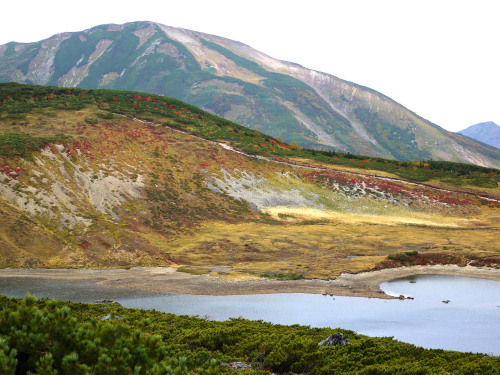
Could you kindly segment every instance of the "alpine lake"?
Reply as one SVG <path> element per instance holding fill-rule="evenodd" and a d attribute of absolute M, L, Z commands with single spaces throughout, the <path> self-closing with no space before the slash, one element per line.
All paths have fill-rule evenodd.
<path fill-rule="evenodd" d="M 205 319 L 226 320 L 232 317 L 241 317 L 253 320 L 261 320 L 284 325 L 300 324 L 315 327 L 325 327 L 349 329 L 370 336 L 392 336 L 398 340 L 427 348 L 431 348 L 500 355 L 500 282 L 466 277 L 435 275 L 421 275 L 382 283 L 380 287 L 388 295 L 410 297 L 414 299 L 385 299 L 331 296 L 295 293 L 218 296 L 194 295 L 124 289 L 97 285 L 94 280 L 57 280 L 40 278 L 0 277 L 0 293 L 9 297 L 22 297 L 28 292 L 40 298 L 46 297 L 88 303 L 104 299 L 116 301 L 125 307 L 147 309 L 182 315 L 198 316 Z"/>

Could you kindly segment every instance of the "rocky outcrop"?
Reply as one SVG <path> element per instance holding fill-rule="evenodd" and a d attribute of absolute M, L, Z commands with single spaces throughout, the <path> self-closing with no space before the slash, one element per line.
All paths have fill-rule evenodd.
<path fill-rule="evenodd" d="M 103 321 L 115 320 L 115 321 L 119 320 L 123 320 L 123 318 L 119 316 L 112 314 L 108 314 L 106 315 L 101 317 L 100 319 Z"/>
<path fill-rule="evenodd" d="M 322 341 L 317 344 L 320 346 L 334 346 L 338 345 L 342 346 L 348 344 L 349 342 L 346 336 L 342 333 L 338 334 L 331 334 L 329 337 Z"/>
<path fill-rule="evenodd" d="M 249 369 L 253 368 L 248 364 L 244 362 L 232 362 L 230 363 L 221 363 L 224 365 L 230 368 L 236 370 Z"/>

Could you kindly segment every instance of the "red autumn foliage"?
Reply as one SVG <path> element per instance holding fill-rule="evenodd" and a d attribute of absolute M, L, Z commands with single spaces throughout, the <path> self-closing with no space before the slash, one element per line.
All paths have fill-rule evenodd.
<path fill-rule="evenodd" d="M 89 241 L 85 240 L 83 241 L 78 245 L 84 249 L 86 249 L 90 247 L 91 245 L 91 243 Z"/>

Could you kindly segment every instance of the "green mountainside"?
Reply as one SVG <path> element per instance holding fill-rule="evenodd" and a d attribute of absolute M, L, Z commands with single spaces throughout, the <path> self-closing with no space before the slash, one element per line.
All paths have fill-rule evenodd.
<path fill-rule="evenodd" d="M 241 43 L 210 35 L 149 22 L 135 22 L 122 25 L 102 25 L 80 32 L 58 34 L 46 40 L 24 44 L 13 42 L 0 46 L 0 82 L 16 82 L 91 89 L 102 88 L 139 91 L 177 98 L 242 125 L 308 148 L 322 149 L 401 160 L 446 160 L 476 164 L 496 168 L 500 167 L 500 154 L 499 150 L 454 133 L 450 133 L 420 117 L 382 94 L 324 73 L 313 71 L 294 64 L 273 59 Z"/>
<path fill-rule="evenodd" d="M 173 98 L 142 93 L 113 90 L 91 90 L 7 83 L 0 85 L 0 267 L 120 267 L 160 265 L 187 266 L 194 272 L 211 272 L 203 266 L 228 265 L 232 272 L 214 275 L 219 277 L 330 278 L 348 269 L 352 272 L 414 264 L 452 263 L 494 266 L 500 263 L 498 241 L 500 199 L 499 170 L 472 165 L 447 162 L 400 162 L 333 152 L 303 149 L 221 118 Z"/>

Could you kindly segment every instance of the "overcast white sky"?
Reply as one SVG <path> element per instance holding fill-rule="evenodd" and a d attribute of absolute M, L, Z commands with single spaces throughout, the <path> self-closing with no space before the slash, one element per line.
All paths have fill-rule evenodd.
<path fill-rule="evenodd" d="M 451 131 L 457 131 L 479 122 L 493 121 L 500 125 L 500 1 L 496 0 L 415 0 L 253 0 L 249 1 L 227 0 L 118 0 L 86 0 L 77 2 L 57 0 L 42 1 L 26 0 L 3 2 L 0 18 L 0 45 L 9 42 L 32 42 L 44 39 L 61 32 L 83 30 L 101 24 L 146 20 L 222 36 L 245 43 L 273 57 L 294 62 L 374 89 L 390 97 L 425 118 Z"/>

